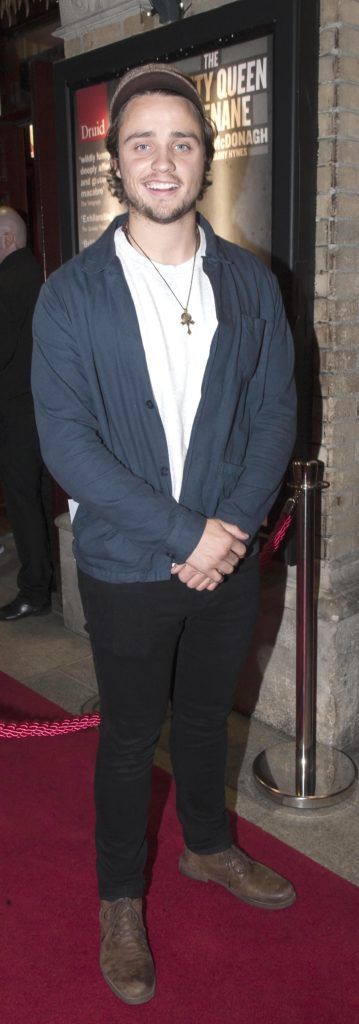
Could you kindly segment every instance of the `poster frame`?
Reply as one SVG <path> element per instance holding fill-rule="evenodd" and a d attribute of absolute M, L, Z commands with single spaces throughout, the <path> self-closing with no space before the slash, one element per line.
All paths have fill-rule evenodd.
<path fill-rule="evenodd" d="M 318 65 L 319 37 L 319 0 L 238 0 L 214 9 L 61 61 L 54 66 L 58 151 L 61 239 L 61 258 L 63 263 L 77 252 L 76 221 L 77 215 L 74 128 L 74 97 L 76 89 L 108 80 L 120 75 L 128 68 L 152 60 L 167 60 L 172 63 L 199 52 L 207 52 L 263 35 L 273 35 L 273 141 L 272 164 L 272 268 L 278 276 L 287 311 L 295 336 L 297 352 L 297 377 L 301 397 L 297 448 L 299 457 L 307 457 L 311 414 L 311 369 L 313 332 L 314 264 L 315 229 Z"/>

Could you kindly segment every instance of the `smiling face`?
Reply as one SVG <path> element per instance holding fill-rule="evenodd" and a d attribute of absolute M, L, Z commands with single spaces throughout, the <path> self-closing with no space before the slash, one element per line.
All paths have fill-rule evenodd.
<path fill-rule="evenodd" d="M 116 174 L 121 177 L 126 201 L 129 209 L 146 218 L 161 224 L 171 223 L 183 217 L 194 208 L 203 186 L 205 153 L 199 116 L 191 102 L 179 96 L 154 93 L 136 96 L 129 101 L 123 112 L 119 130 L 119 156 Z"/>

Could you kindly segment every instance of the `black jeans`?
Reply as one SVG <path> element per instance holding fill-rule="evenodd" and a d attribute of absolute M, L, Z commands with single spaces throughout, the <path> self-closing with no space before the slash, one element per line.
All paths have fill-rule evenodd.
<path fill-rule="evenodd" d="M 225 769 L 227 746 L 227 722 L 240 670 L 247 652 L 257 615 L 259 591 L 259 557 L 253 556 L 241 564 L 238 570 L 213 592 L 194 592 L 175 578 L 165 582 L 116 584 L 105 583 L 79 572 L 79 584 L 92 645 L 101 703 L 101 724 L 95 783 L 97 866 L 100 898 L 112 900 L 125 896 L 134 898 L 141 895 L 144 887 L 143 874 L 147 854 L 146 835 L 153 755 L 171 694 L 172 704 L 171 756 L 176 783 L 177 809 L 187 847 L 196 852 L 218 852 L 228 847 L 232 841 L 225 805 Z"/>

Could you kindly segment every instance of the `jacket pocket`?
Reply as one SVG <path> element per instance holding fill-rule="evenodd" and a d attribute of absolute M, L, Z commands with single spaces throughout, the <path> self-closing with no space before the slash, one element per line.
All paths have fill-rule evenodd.
<path fill-rule="evenodd" d="M 145 561 L 142 550 L 109 522 L 86 511 L 81 504 L 73 521 L 73 533 L 76 544 L 76 549 L 80 557 L 95 566 L 109 567 L 114 564 L 121 568 L 123 575 L 133 575 Z"/>

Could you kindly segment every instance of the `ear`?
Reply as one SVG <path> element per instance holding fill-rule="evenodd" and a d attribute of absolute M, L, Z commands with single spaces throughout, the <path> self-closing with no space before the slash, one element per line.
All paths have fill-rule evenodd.
<path fill-rule="evenodd" d="M 110 163 L 111 161 L 111 168 L 112 170 L 118 178 L 121 178 L 121 174 L 119 168 L 118 158 L 116 157 L 112 157 Z"/>
<path fill-rule="evenodd" d="M 5 243 L 5 248 L 7 249 L 11 248 L 14 244 L 15 242 L 15 238 L 12 232 L 8 230 L 4 233 Z"/>

